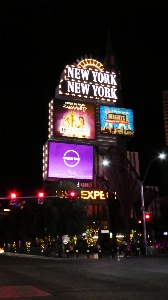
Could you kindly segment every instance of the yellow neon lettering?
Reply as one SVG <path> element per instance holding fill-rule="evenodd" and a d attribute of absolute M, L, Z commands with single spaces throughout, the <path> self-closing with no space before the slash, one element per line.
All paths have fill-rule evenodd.
<path fill-rule="evenodd" d="M 81 191 L 81 198 L 84 199 L 88 199 L 88 191 Z"/>
<path fill-rule="evenodd" d="M 103 191 L 100 191 L 100 199 L 106 199 Z"/>
<path fill-rule="evenodd" d="M 94 191 L 94 198 L 98 197 L 100 194 L 100 192 L 98 191 Z"/>

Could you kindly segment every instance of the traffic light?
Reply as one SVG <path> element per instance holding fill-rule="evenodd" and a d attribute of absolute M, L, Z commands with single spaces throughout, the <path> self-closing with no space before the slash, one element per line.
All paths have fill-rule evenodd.
<path fill-rule="evenodd" d="M 44 198 L 44 193 L 43 192 L 39 192 L 38 195 L 38 204 L 43 204 Z"/>
<path fill-rule="evenodd" d="M 16 203 L 16 194 L 15 193 L 11 193 L 10 198 L 10 205 L 15 205 Z"/>
<path fill-rule="evenodd" d="M 151 221 L 151 213 L 149 212 L 150 213 L 146 212 L 145 215 L 145 220 L 147 221 Z"/>
<path fill-rule="evenodd" d="M 141 224 L 141 220 L 138 220 L 138 224 Z"/>
<path fill-rule="evenodd" d="M 68 197 L 71 202 L 75 202 L 77 198 L 77 194 L 76 191 L 69 191 L 68 193 Z"/>

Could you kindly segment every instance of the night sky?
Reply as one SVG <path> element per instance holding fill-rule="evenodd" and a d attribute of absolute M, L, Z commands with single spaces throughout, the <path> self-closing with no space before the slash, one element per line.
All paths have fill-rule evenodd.
<path fill-rule="evenodd" d="M 110 28 L 113 48 L 121 74 L 122 90 L 122 95 L 125 108 L 131 108 L 134 112 L 135 138 L 128 143 L 128 150 L 138 151 L 140 158 L 140 167 L 142 178 L 150 161 L 165 149 L 164 127 L 162 105 L 162 91 L 168 88 L 168 19 L 167 15 L 168 5 L 167 1 L 11 1 L 3 0 L 1 4 L 1 105 L 0 110 L 1 114 L 0 159 L 0 196 L 6 195 L 9 190 L 15 189 L 25 194 L 29 191 L 33 191 L 42 185 L 42 148 L 48 138 L 48 104 L 55 94 L 55 89 L 59 82 L 61 73 L 67 64 L 71 64 L 85 55 L 92 57 L 103 63 L 106 52 L 107 36 L 108 28 Z M 147 184 L 157 185 L 160 179 L 161 165 L 157 160 L 151 167 L 147 179 Z"/>

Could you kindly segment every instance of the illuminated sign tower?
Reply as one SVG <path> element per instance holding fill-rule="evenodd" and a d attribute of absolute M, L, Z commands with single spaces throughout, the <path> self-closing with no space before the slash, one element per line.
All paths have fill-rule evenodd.
<path fill-rule="evenodd" d="M 71 65 L 66 65 L 60 77 L 60 81 L 55 91 L 55 97 L 49 102 L 49 129 L 48 140 L 43 149 L 43 180 L 66 179 L 86 180 L 90 181 L 94 179 L 94 174 L 100 174 L 100 157 L 102 157 L 110 146 L 117 146 L 126 152 L 126 138 L 134 135 L 133 113 L 131 109 L 124 109 L 120 93 L 119 73 L 115 61 L 114 53 L 107 51 L 104 65 L 97 60 L 92 58 L 87 58 L 79 60 Z"/>

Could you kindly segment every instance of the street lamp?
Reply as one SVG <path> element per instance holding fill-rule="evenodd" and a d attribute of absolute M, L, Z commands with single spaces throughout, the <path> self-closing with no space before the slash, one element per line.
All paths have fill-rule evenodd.
<path fill-rule="evenodd" d="M 148 172 L 149 168 L 153 161 L 157 160 L 158 159 L 165 159 L 166 157 L 166 155 L 164 154 L 160 154 L 158 157 L 150 161 L 150 163 L 149 163 L 144 177 L 142 181 L 139 181 L 129 170 L 125 165 L 120 164 L 116 163 L 112 163 L 112 164 L 121 166 L 125 168 L 131 175 L 140 185 L 141 191 L 141 208 L 143 219 L 143 229 L 144 237 L 145 251 L 145 255 L 147 255 L 147 243 L 146 226 L 145 212 L 144 195 L 144 182 Z M 104 160 L 103 163 L 104 166 L 110 165 L 109 164 L 108 160 Z"/>
<path fill-rule="evenodd" d="M 147 255 L 147 243 L 146 226 L 145 210 L 144 195 L 144 182 L 146 178 L 149 168 L 153 161 L 158 160 L 156 159 L 161 159 L 161 160 L 166 158 L 166 155 L 164 154 L 160 154 L 159 156 L 151 160 L 150 163 L 149 163 L 143 179 L 141 182 L 141 204 L 142 204 L 141 208 L 143 219 L 143 229 L 144 235 L 145 251 L 145 255 Z"/>
<path fill-rule="evenodd" d="M 111 165 L 114 165 L 119 166 L 126 169 L 126 170 L 137 182 L 140 188 L 141 188 L 141 181 L 139 180 L 139 176 L 136 176 L 136 174 L 134 174 L 130 171 L 126 165 L 118 163 L 112 162 L 111 161 Z M 104 165 L 102 166 L 106 166 L 110 165 L 110 162 L 106 159 L 104 159 L 102 163 Z M 127 234 L 130 235 L 130 232 L 127 231 Z M 127 215 L 130 219 L 130 215 L 131 214 Z M 126 223 L 125 225 L 127 226 Z"/>
<path fill-rule="evenodd" d="M 151 160 L 149 164 L 148 165 L 146 172 L 143 179 L 143 184 L 145 180 L 148 172 L 149 168 L 153 161 L 160 159 L 161 159 L 161 160 L 166 158 L 166 155 L 162 153 L 163 154 L 161 154 L 157 157 Z"/>

